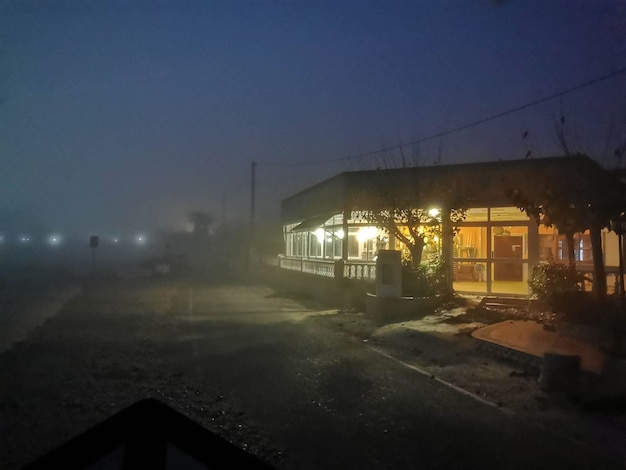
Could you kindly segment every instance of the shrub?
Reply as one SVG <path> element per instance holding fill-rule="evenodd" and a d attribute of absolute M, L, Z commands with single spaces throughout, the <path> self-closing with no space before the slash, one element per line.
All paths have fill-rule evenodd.
<path fill-rule="evenodd" d="M 583 293 L 581 287 L 581 283 L 586 278 L 582 274 L 577 272 L 574 266 L 551 262 L 535 267 L 529 281 L 530 293 L 540 300 L 546 302 L 555 312 L 573 313 L 581 304 Z"/>
<path fill-rule="evenodd" d="M 432 296 L 434 292 L 430 285 L 422 269 L 413 269 L 408 266 L 402 266 L 402 295 L 412 297 L 427 297 Z"/>
<path fill-rule="evenodd" d="M 445 264 L 440 255 L 432 258 L 429 262 L 421 264 L 415 268 L 405 265 L 402 268 L 402 292 L 404 296 L 423 297 L 428 297 L 436 295 L 443 294 L 446 288 L 446 275 Z"/>

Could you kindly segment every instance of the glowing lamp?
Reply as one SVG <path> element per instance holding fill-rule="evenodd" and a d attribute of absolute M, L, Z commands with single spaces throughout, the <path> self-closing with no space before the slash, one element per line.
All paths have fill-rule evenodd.
<path fill-rule="evenodd" d="M 441 214 L 441 210 L 439 209 L 433 208 L 428 211 L 429 216 L 434 218 L 438 218 Z"/>
<path fill-rule="evenodd" d="M 365 227 L 360 229 L 357 235 L 357 240 L 360 242 L 364 242 L 371 239 L 376 237 L 378 233 L 377 229 L 374 227 L 369 226 L 371 227 Z"/>

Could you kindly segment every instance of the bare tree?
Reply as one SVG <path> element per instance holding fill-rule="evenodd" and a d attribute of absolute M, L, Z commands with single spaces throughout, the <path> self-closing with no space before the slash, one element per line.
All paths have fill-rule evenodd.
<path fill-rule="evenodd" d="M 415 180 L 407 179 L 405 184 L 392 183 L 368 192 L 360 197 L 361 204 L 367 208 L 364 212 L 364 218 L 404 244 L 410 254 L 410 263 L 414 269 L 421 263 L 427 239 L 438 237 L 441 251 L 441 267 L 445 270 L 446 290 L 452 291 L 452 272 L 453 238 L 458 229 L 457 223 L 464 219 L 466 212 L 465 207 L 468 203 L 463 186 L 470 183 L 447 172 L 435 177 L 419 177 Z"/>
<path fill-rule="evenodd" d="M 366 220 L 402 242 L 410 252 L 412 265 L 416 266 L 420 264 L 427 237 L 432 237 L 441 233 L 440 224 L 439 220 L 425 210 L 399 206 L 388 206 L 388 207 L 369 210 L 365 212 L 364 216 Z"/>

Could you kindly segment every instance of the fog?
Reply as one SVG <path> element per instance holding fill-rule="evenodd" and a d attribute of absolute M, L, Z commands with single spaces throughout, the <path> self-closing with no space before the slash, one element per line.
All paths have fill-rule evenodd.
<path fill-rule="evenodd" d="M 311 5 L 265 2 L 141 2 L 17 2 L 6 0 L 0 3 L 4 24 L 0 92 L 0 195 L 0 213 L 29 213 L 41 230 L 83 240 L 91 236 L 130 238 L 142 233 L 189 231 L 188 211 L 211 213 L 216 224 L 248 225 L 250 210 L 251 162 L 256 162 L 256 208 L 259 222 L 278 223 L 280 200 L 341 171 L 553 156 L 563 153 L 554 129 L 561 122 L 571 151 L 586 153 L 609 168 L 622 163 L 613 153 L 624 139 L 624 4 L 620 2 L 453 2 L 445 7 L 425 2 L 341 2 L 317 2 Z M 15 230 L 18 235 L 34 227 L 0 226 L 0 234 Z"/>

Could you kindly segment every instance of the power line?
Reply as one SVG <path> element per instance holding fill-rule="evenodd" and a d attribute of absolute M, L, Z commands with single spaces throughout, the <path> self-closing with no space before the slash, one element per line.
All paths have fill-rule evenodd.
<path fill-rule="evenodd" d="M 485 123 L 506 116 L 571 93 L 622 74 L 626 73 L 626 67 L 605 75 L 582 83 L 567 89 L 516 107 L 469 123 L 453 128 L 442 131 L 428 136 L 410 141 L 406 143 L 380 148 L 375 150 L 357 154 L 307 162 L 291 163 L 274 163 L 264 164 L 267 166 L 281 166 L 286 167 L 303 166 L 316 164 L 329 163 L 353 159 L 358 159 L 399 149 L 459 132 Z"/>

